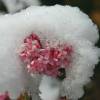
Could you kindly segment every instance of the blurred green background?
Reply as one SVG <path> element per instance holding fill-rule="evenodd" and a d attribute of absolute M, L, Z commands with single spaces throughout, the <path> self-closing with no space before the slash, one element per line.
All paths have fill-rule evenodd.
<path fill-rule="evenodd" d="M 48 6 L 57 4 L 66 5 L 78 6 L 81 10 L 89 15 L 93 21 L 93 22 L 97 24 L 99 29 L 100 30 L 100 0 L 39 0 L 41 1 L 41 5 L 48 5 Z M 79 100 L 100 100 L 100 62 L 96 67 L 94 71 L 94 76 L 92 77 L 91 78 L 92 81 L 85 86 L 84 85 L 85 95 Z M 0 1 L 0 11 L 7 13 L 8 12 L 5 6 L 1 0 Z M 98 42 L 96 45 L 100 47 L 100 38 Z M 100 32 L 99 30 L 99 34 Z"/>

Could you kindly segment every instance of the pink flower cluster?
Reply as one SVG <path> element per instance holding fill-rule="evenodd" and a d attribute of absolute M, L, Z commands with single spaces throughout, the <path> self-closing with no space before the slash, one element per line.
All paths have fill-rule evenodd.
<path fill-rule="evenodd" d="M 19 54 L 22 60 L 23 61 L 27 64 L 27 68 L 30 73 L 46 74 L 47 75 L 55 77 L 59 76 L 61 73 L 59 71 L 60 68 L 65 68 L 69 67 L 69 63 L 70 64 L 72 60 L 72 56 L 73 50 L 72 46 L 67 44 L 57 44 L 56 46 L 52 46 L 51 47 L 50 42 L 44 41 L 43 46 L 40 39 L 36 34 L 33 33 L 24 39 L 23 48 L 21 48 L 21 50 L 20 54 Z"/>
<path fill-rule="evenodd" d="M 5 94 L 0 94 L 0 100 L 11 100 L 7 91 Z"/>
<path fill-rule="evenodd" d="M 67 98 L 65 97 L 61 97 L 60 100 L 67 100 Z"/>

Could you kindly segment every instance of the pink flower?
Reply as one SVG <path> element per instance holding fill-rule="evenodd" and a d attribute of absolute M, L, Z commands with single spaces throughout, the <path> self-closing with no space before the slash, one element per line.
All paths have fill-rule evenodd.
<path fill-rule="evenodd" d="M 61 97 L 60 100 L 69 100 L 65 97 Z"/>
<path fill-rule="evenodd" d="M 0 100 L 11 100 L 7 91 L 5 94 L 0 94 Z"/>
<path fill-rule="evenodd" d="M 25 38 L 24 40 L 23 47 L 19 55 L 22 60 L 23 61 L 27 64 L 27 68 L 30 73 L 46 74 L 47 75 L 55 77 L 59 76 L 61 73 L 59 71 L 60 68 L 68 68 L 72 60 L 72 56 L 73 50 L 72 46 L 67 44 L 58 44 L 55 46 L 51 46 L 50 42 L 45 42 L 42 46 L 42 44 L 39 37 L 36 34 L 32 33 L 32 34 Z"/>

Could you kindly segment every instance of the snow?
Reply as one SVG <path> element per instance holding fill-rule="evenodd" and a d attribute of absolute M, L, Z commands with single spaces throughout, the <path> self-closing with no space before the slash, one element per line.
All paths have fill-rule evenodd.
<path fill-rule="evenodd" d="M 60 89 L 59 86 L 60 86 L 60 82 L 57 80 L 50 77 L 48 77 L 44 75 L 42 79 L 41 84 L 39 88 L 40 92 L 41 92 L 40 95 L 41 99 L 44 100 L 59 100 Z"/>
<path fill-rule="evenodd" d="M 32 5 L 40 5 L 40 4 L 39 0 L 2 0 L 6 6 L 8 10 L 9 13 L 14 13 L 23 9 Z"/>
<path fill-rule="evenodd" d="M 61 95 L 65 95 L 71 99 L 76 100 L 82 96 L 84 92 L 82 87 L 90 81 L 89 77 L 90 78 L 93 74 L 93 70 L 95 66 L 98 62 L 98 54 L 100 54 L 99 49 L 95 47 L 95 44 L 99 38 L 97 26 L 93 23 L 87 15 L 83 13 L 76 7 L 64 6 L 56 5 L 51 7 L 41 6 L 42 7 L 34 6 L 30 7 L 27 9 L 15 14 L 9 14 L 0 16 L 0 69 L 1 67 L 0 74 L 0 92 L 2 92 L 8 90 L 10 93 L 14 98 L 18 96 L 21 90 L 25 88 L 27 89 L 27 88 L 32 90 L 37 91 L 37 83 L 40 84 L 40 91 L 43 91 L 40 95 L 43 100 L 47 100 L 44 98 L 47 98 L 45 94 L 46 89 L 44 89 L 46 84 L 48 89 L 46 91 L 50 91 L 47 96 L 51 98 L 50 100 L 55 100 L 58 98 L 58 94 Z M 57 88 L 52 89 L 49 89 L 51 86 L 53 80 L 56 81 L 56 79 L 52 79 L 48 77 L 43 76 L 42 81 L 38 83 L 34 77 L 32 83 L 32 79 L 28 73 L 24 70 L 25 65 L 20 61 L 18 54 L 19 49 L 22 43 L 24 38 L 30 34 L 32 32 L 33 32 L 37 34 L 42 38 L 45 40 L 44 36 L 45 37 L 50 41 L 54 41 L 53 40 L 65 42 L 72 44 L 75 52 L 73 56 L 73 61 L 72 66 L 70 70 L 66 70 L 67 75 L 66 79 L 62 82 L 60 82 L 61 85 L 58 84 Z M 51 84 L 49 83 L 45 83 L 44 82 L 46 80 L 48 81 L 49 78 L 51 80 Z M 34 96 L 34 100 L 38 100 L 36 95 L 36 99 Z M 44 83 L 44 85 L 44 86 L 41 84 Z M 55 92 L 55 97 L 54 95 Z"/>

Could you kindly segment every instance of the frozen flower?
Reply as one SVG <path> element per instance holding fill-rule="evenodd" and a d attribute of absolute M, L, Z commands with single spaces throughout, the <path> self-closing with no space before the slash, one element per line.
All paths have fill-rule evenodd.
<path fill-rule="evenodd" d="M 44 43 L 42 46 L 41 40 L 36 34 L 32 33 L 32 34 L 24 39 L 24 42 L 23 47 L 19 55 L 20 55 L 21 59 L 26 63 L 27 63 L 27 68 L 29 72 L 34 73 L 44 74 L 55 77 L 61 76 L 62 73 L 60 73 L 61 71 L 59 70 L 64 69 L 65 69 L 69 67 L 72 60 L 73 49 L 71 45 L 67 44 L 60 44 L 60 43 L 55 46 L 50 45 L 50 42 L 48 42 L 48 43 L 44 41 Z"/>
<path fill-rule="evenodd" d="M 83 86 L 89 82 L 90 78 L 93 74 L 93 70 L 96 64 L 98 63 L 99 59 L 99 51 L 97 47 L 95 47 L 95 44 L 99 38 L 97 26 L 93 24 L 93 23 L 87 15 L 83 13 L 76 7 L 65 6 L 55 5 L 56 6 L 52 6 L 46 7 L 47 6 L 37 7 L 30 7 L 22 12 L 11 15 L 2 15 L 0 18 L 0 91 L 3 91 L 8 90 L 10 94 L 16 98 L 17 95 L 17 98 L 20 92 L 23 88 L 28 87 L 32 92 L 32 88 L 35 91 L 39 90 L 35 87 L 40 87 L 39 89 L 41 93 L 41 96 L 42 100 L 58 100 L 59 95 L 60 96 L 65 96 L 72 100 L 78 100 L 84 93 Z M 55 43 L 59 44 L 59 40 L 61 45 L 64 43 L 69 45 L 66 47 L 72 46 L 74 53 L 72 53 L 72 61 L 70 65 L 71 66 L 66 66 L 67 67 L 65 71 L 66 75 L 66 76 L 62 81 L 58 81 L 56 78 L 52 77 L 52 79 L 49 75 L 54 71 L 49 71 L 54 68 L 49 67 L 56 62 L 57 62 L 55 65 L 62 65 L 62 63 L 57 60 L 58 58 L 63 59 L 64 55 L 62 58 L 62 53 L 58 56 L 59 52 L 58 54 L 59 48 L 62 52 L 64 47 L 65 46 L 60 46 L 57 50 L 56 48 L 58 47 Z M 45 72 L 50 72 L 48 76 L 47 74 L 49 73 L 45 73 L 46 77 L 45 78 L 43 73 L 41 83 L 36 81 L 35 79 L 40 80 L 40 78 L 38 77 L 32 79 L 28 74 L 24 68 L 25 68 L 25 64 L 22 63 L 18 56 L 17 50 L 20 48 L 21 44 L 25 37 L 29 36 L 31 32 L 33 32 L 39 37 L 40 43 L 36 38 L 35 41 L 31 43 L 31 39 L 27 40 L 30 43 L 23 43 L 22 48 L 23 60 L 26 64 L 28 69 L 35 68 L 35 72 L 37 67 L 39 72 L 41 72 L 45 70 L 40 68 L 44 67 L 47 68 L 45 65 L 47 65 L 49 61 L 50 65 L 47 70 Z M 32 58 L 35 57 L 37 58 L 35 60 L 31 59 L 31 60 L 26 57 L 30 57 L 31 53 L 33 53 Z M 34 94 L 34 100 L 38 100 L 38 96 Z M 46 59 L 50 57 L 51 58 L 55 58 L 57 57 L 57 59 Z M 46 43 L 46 40 L 50 42 L 50 44 Z M 32 48 L 32 51 L 36 49 L 36 51 L 32 52 L 30 51 Z M 64 61 L 63 65 L 65 65 L 66 60 Z M 52 52 L 54 52 L 54 54 L 52 57 Z M 37 60 L 38 56 L 40 58 Z M 49 45 L 49 48 L 46 47 Z M 66 52 L 63 54 L 66 55 Z M 64 67 L 65 66 L 60 66 L 60 67 Z M 28 50 L 29 52 L 25 52 Z M 46 57 L 45 61 L 44 57 Z M 31 44 L 33 45 L 28 45 Z M 39 56 L 42 55 L 44 56 Z M 56 74 L 51 74 L 54 75 Z"/>

